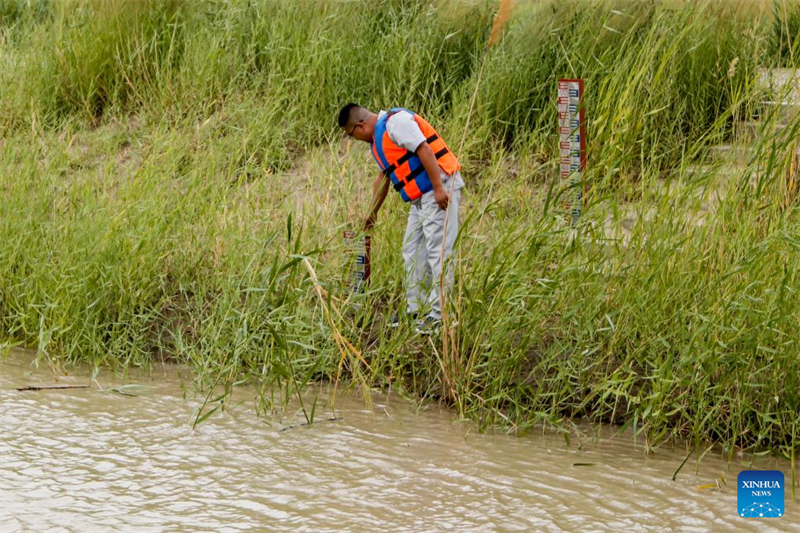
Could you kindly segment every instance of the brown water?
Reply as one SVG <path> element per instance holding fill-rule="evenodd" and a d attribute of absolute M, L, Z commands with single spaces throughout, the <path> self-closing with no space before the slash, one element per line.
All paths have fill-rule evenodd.
<path fill-rule="evenodd" d="M 94 388 L 21 392 L 12 389 L 23 386 L 55 384 L 51 370 L 30 368 L 30 355 L 16 352 L 0 368 L 0 532 L 25 531 L 138 531 L 584 531 L 754 531 L 800 531 L 800 502 L 791 502 L 788 486 L 785 517 L 778 519 L 742 519 L 736 515 L 736 476 L 747 465 L 725 462 L 711 451 L 698 465 L 690 459 L 674 482 L 670 478 L 687 453 L 681 446 L 664 446 L 647 456 L 628 434 L 612 439 L 574 436 L 569 448 L 562 437 L 547 434 L 522 437 L 477 433 L 473 425 L 453 423 L 453 414 L 434 405 L 421 410 L 397 397 L 376 396 L 371 410 L 352 398 L 337 401 L 337 420 L 280 430 L 303 421 L 294 415 L 268 424 L 256 417 L 248 403 L 217 414 L 192 431 L 190 423 L 200 400 L 184 399 L 177 370 L 169 367 L 128 381 L 153 387 L 136 398 Z M 782 470 L 790 483 L 790 466 L 784 461 L 760 458 L 754 468 Z M 88 384 L 90 379 L 81 375 L 58 378 L 57 384 Z M 728 482 L 719 489 L 697 490 L 724 475 Z M 119 386 L 110 378 L 100 379 L 100 387 Z M 237 393 L 245 401 L 252 398 L 245 388 Z"/>

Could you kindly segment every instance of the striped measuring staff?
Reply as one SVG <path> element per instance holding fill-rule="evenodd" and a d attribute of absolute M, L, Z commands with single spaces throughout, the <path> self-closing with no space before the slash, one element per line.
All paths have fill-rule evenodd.
<path fill-rule="evenodd" d="M 559 138 L 560 172 L 561 180 L 569 185 L 569 190 L 565 196 L 564 207 L 567 217 L 571 217 L 571 225 L 576 224 L 582 213 L 582 200 L 583 178 L 586 168 L 586 150 L 585 121 L 583 103 L 584 84 L 582 79 L 558 79 L 558 116 Z"/>
<path fill-rule="evenodd" d="M 355 231 L 349 230 L 344 230 L 343 235 L 345 252 L 348 258 L 348 273 L 345 282 L 348 292 L 355 293 L 363 293 L 369 282 L 371 272 L 370 265 L 371 239 L 370 235 L 364 235 L 358 236 Z"/>

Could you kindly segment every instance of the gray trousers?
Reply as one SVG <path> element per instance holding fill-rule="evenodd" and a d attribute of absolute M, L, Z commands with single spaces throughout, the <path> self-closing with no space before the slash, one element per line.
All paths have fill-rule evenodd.
<path fill-rule="evenodd" d="M 439 208 L 432 191 L 425 194 L 418 200 L 411 203 L 402 249 L 405 271 L 405 285 L 407 301 L 407 312 L 411 314 L 425 312 L 431 317 L 437 319 L 441 319 L 440 284 L 440 277 L 442 270 L 442 246 L 446 211 Z M 458 215 L 461 192 L 460 188 L 451 192 L 447 228 L 447 234 L 444 240 L 444 261 L 448 266 L 444 282 L 444 290 L 447 295 L 453 285 L 453 267 L 447 260 L 452 254 L 459 228 Z M 444 182 L 445 189 L 449 191 L 450 183 L 449 179 Z M 456 186 L 462 181 L 458 175 Z"/>

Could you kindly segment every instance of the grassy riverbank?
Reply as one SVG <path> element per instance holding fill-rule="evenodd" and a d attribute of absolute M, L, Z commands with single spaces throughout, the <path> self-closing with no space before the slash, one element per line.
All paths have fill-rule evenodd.
<path fill-rule="evenodd" d="M 398 388 L 417 398 L 439 395 L 444 375 L 455 385 L 454 405 L 463 417 L 525 430 L 543 422 L 560 426 L 571 417 L 630 424 L 654 445 L 672 435 L 791 456 L 800 441 L 800 212 L 797 208 L 796 150 L 800 119 L 773 133 L 779 114 L 764 107 L 756 81 L 759 67 L 796 65 L 799 59 L 797 2 L 522 3 L 502 28 L 502 39 L 488 48 L 495 3 L 341 2 L 3 2 L 0 44 L 0 325 L 8 339 L 37 348 L 42 358 L 116 368 L 167 358 L 192 365 L 207 386 L 253 382 L 263 393 L 263 408 L 312 380 L 335 379 L 342 356 L 333 335 L 341 333 L 366 360 L 346 353 L 343 374 L 355 385 Z M 343 142 L 334 122 L 339 106 L 352 99 L 374 108 L 402 105 L 424 112 L 458 149 L 465 165 L 466 190 L 458 267 L 458 293 L 451 301 L 454 347 L 382 327 L 402 298 L 400 256 L 404 207 L 394 198 L 375 229 L 372 286 L 359 311 L 343 300 L 341 231 L 362 216 L 375 170 L 364 146 Z M 586 78 L 589 154 L 586 213 L 577 235 L 561 222 L 555 139 L 555 79 L 564 75 Z M 709 147 L 732 142 L 757 111 L 760 130 L 741 157 L 714 160 Z M 332 300 L 322 305 L 303 256 Z"/>

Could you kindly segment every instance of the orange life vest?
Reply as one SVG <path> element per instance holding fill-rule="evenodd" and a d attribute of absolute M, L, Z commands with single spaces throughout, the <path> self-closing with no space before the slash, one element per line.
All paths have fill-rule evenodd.
<path fill-rule="evenodd" d="M 433 190 L 432 182 L 418 156 L 393 142 L 386 131 L 386 122 L 394 114 L 404 111 L 412 115 L 435 155 L 438 165 L 447 176 L 452 175 L 461 168 L 459 161 L 449 149 L 433 127 L 419 115 L 402 108 L 394 108 L 379 118 L 375 126 L 372 147 L 372 154 L 385 176 L 389 177 L 395 190 L 399 192 L 404 201 L 409 202 L 417 199 L 427 192 Z"/>

